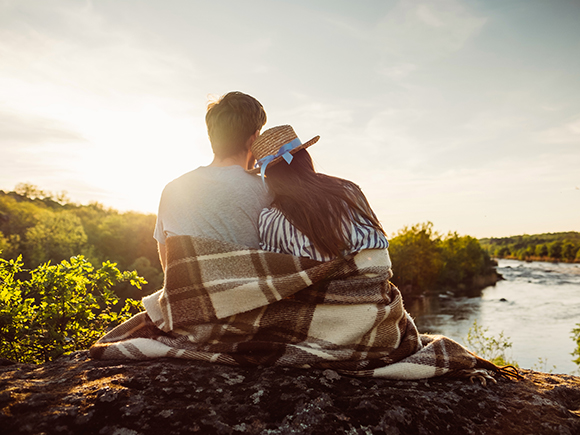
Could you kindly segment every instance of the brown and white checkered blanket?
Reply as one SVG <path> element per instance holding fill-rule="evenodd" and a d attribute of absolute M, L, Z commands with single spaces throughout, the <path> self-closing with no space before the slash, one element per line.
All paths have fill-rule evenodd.
<path fill-rule="evenodd" d="M 447 375 L 469 376 L 499 370 L 496 366 L 478 357 L 454 341 L 442 336 L 419 335 L 412 319 L 405 310 L 400 292 L 389 280 L 392 275 L 387 254 L 385 250 L 366 250 L 354 255 L 324 263 L 284 254 L 263 251 L 214 240 L 178 235 L 167 240 L 168 263 L 164 288 L 143 299 L 146 310 L 120 325 L 101 338 L 90 350 L 91 357 L 102 359 L 144 359 L 162 357 L 174 357 L 236 365 L 274 365 L 331 369 L 347 374 L 402 379 L 416 379 Z"/>

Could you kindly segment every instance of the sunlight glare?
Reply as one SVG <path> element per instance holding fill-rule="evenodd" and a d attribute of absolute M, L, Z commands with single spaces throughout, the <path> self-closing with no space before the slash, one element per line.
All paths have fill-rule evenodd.
<path fill-rule="evenodd" d="M 90 140 L 91 146 L 84 156 L 84 166 L 83 177 L 87 183 L 96 185 L 110 192 L 119 192 L 108 201 L 112 204 L 120 202 L 116 207 L 122 209 L 132 209 L 151 212 L 156 212 L 161 191 L 168 182 L 184 173 L 201 165 L 209 164 L 212 156 L 203 121 L 192 117 L 174 116 L 149 103 L 136 111 L 110 112 L 96 113 L 78 120 L 76 125 L 81 125 L 83 134 Z"/>
<path fill-rule="evenodd" d="M 98 201 L 120 210 L 133 210 L 156 213 L 161 190 L 169 181 L 197 167 L 211 163 L 212 154 L 205 126 L 203 108 L 196 113 L 189 104 L 172 100 L 146 101 L 131 98 L 99 97 L 58 86 L 44 84 L 36 86 L 35 105 L 31 105 L 30 96 L 14 99 L 21 104 L 11 107 L 15 113 L 34 107 L 34 111 L 39 118 L 49 120 L 79 138 L 75 142 L 45 143 L 29 147 L 32 159 L 40 157 L 44 164 L 56 164 L 73 180 L 78 180 L 78 185 L 55 190 L 77 191 L 77 195 L 71 195 L 73 200 L 85 203 L 98 192 Z M 20 94 L 19 81 L 13 80 L 10 93 Z"/>

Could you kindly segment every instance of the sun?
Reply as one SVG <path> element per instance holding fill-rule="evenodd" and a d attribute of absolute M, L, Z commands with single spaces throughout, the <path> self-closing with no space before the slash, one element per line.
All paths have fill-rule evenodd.
<path fill-rule="evenodd" d="M 83 117 L 75 120 L 77 127 L 90 144 L 81 152 L 82 166 L 79 170 L 79 175 L 86 184 L 93 185 L 109 193 L 108 203 L 122 210 L 134 210 L 148 212 L 156 212 L 159 199 L 163 188 L 168 182 L 184 173 L 211 162 L 212 155 L 203 120 L 177 113 L 170 113 L 150 103 L 134 110 L 106 110 L 95 113 L 85 113 Z"/>

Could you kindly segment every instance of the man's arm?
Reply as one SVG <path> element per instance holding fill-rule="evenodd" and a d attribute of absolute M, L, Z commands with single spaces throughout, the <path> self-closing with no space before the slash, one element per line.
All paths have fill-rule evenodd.
<path fill-rule="evenodd" d="M 158 249 L 160 261 L 163 270 L 165 273 L 166 265 L 166 245 L 158 242 Z"/>

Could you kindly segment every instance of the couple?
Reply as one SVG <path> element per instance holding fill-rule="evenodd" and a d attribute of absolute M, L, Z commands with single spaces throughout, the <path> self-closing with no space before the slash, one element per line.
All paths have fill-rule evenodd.
<path fill-rule="evenodd" d="M 364 249 L 386 249 L 388 244 L 384 231 L 358 186 L 348 181 L 315 173 L 307 148 L 318 141 L 318 136 L 302 144 L 290 126 L 275 127 L 259 134 L 266 121 L 266 115 L 261 104 L 251 96 L 238 92 L 231 92 L 209 106 L 206 117 L 209 136 L 215 158 L 209 166 L 196 169 L 169 183 L 162 194 L 154 237 L 158 242 L 161 263 L 164 269 L 166 264 L 165 240 L 170 236 L 183 235 L 202 236 L 256 248 L 324 261 Z M 256 160 L 257 170 L 244 171 Z M 251 174 L 260 171 L 261 178 Z"/>
<path fill-rule="evenodd" d="M 145 310 L 109 332 L 89 350 L 93 358 L 109 359 L 173 357 L 234 365 L 273 365 L 336 370 L 344 374 L 399 379 L 423 379 L 442 375 L 493 380 L 493 375 L 518 376 L 477 356 L 447 337 L 419 334 L 412 319 L 404 308 L 400 292 L 389 280 L 392 275 L 385 234 L 360 189 L 352 182 L 316 173 L 306 148 L 317 142 L 318 136 L 302 144 L 290 126 L 278 126 L 260 133 L 267 117 L 258 100 L 238 92 L 231 92 L 209 106 L 206 116 L 208 131 L 215 157 L 211 165 L 194 170 L 168 184 L 162 195 L 155 234 L 165 275 L 164 288 L 142 299 Z M 249 169 L 256 159 L 256 169 Z"/>

